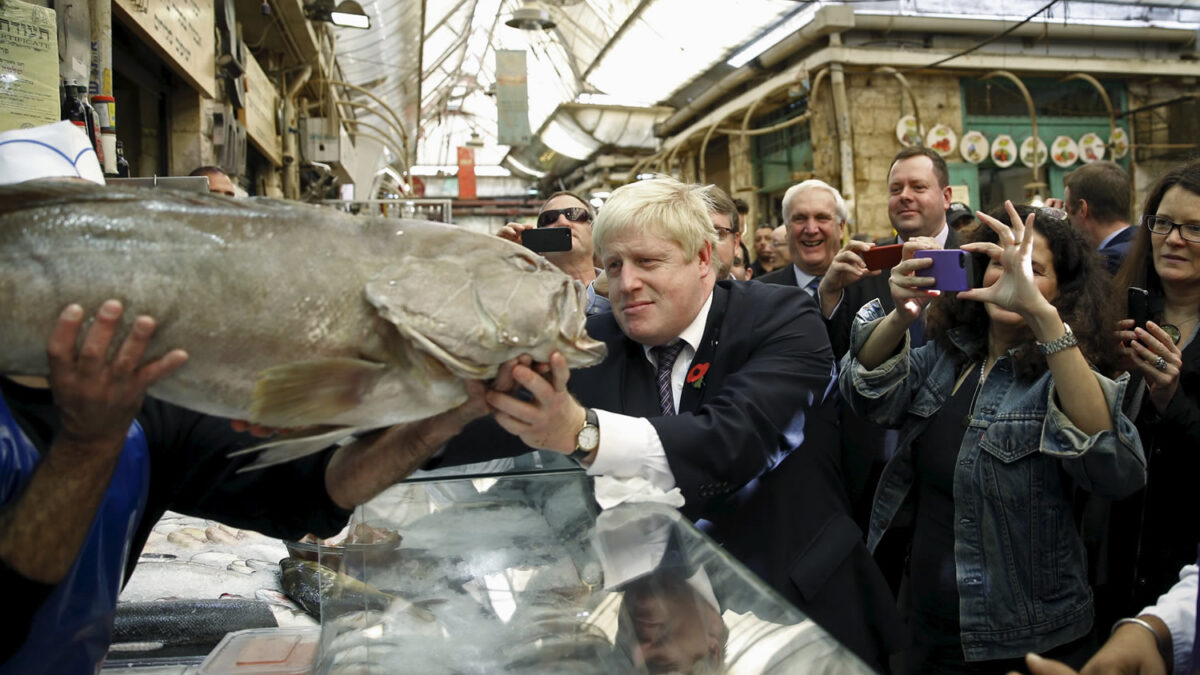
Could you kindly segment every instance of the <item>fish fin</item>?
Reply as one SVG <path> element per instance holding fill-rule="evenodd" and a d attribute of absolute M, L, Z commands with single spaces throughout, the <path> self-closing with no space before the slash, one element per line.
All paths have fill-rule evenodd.
<path fill-rule="evenodd" d="M 295 362 L 261 371 L 255 385 L 250 412 L 250 420 L 255 423 L 276 427 L 293 427 L 319 424 L 360 404 L 364 394 L 371 390 L 387 368 L 385 364 L 350 358 L 333 358 L 321 360 Z"/>
<path fill-rule="evenodd" d="M 337 443 L 351 441 L 357 432 L 369 430 L 367 428 L 322 426 L 301 431 L 297 433 L 286 434 L 228 454 L 229 458 L 254 453 L 260 453 L 253 463 L 239 469 L 238 473 L 256 470 L 277 464 L 285 463 L 323 450 Z"/>

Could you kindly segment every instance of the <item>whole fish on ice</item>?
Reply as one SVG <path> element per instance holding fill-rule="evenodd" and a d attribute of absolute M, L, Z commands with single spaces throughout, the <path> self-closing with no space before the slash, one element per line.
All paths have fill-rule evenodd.
<path fill-rule="evenodd" d="M 584 332 L 586 297 L 582 286 L 527 249 L 495 237 L 439 223 L 358 216 L 301 204 L 263 200 L 235 200 L 215 195 L 52 181 L 32 181 L 0 188 L 0 374 L 47 374 L 46 341 L 63 306 L 76 301 L 90 314 L 108 297 L 122 300 L 124 328 L 139 314 L 153 315 L 158 325 L 146 358 L 180 347 L 190 354 L 188 364 L 150 389 L 151 395 L 194 410 L 279 427 L 329 426 L 362 429 L 424 419 L 466 401 L 463 379 L 490 379 L 505 361 L 526 353 L 543 362 L 557 349 L 574 368 L 601 361 L 605 347 Z"/>

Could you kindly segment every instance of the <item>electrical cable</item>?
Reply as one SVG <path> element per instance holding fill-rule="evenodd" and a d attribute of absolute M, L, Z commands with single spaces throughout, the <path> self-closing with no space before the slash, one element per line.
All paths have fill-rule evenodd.
<path fill-rule="evenodd" d="M 899 71 L 902 74 L 934 68 L 942 64 L 975 51 L 997 40 L 1010 34 L 1036 17 L 1049 9 L 1060 0 L 1051 0 L 1047 4 L 1028 16 L 1023 20 L 1009 28 L 975 45 L 950 56 L 944 58 L 924 66 L 910 68 Z"/>

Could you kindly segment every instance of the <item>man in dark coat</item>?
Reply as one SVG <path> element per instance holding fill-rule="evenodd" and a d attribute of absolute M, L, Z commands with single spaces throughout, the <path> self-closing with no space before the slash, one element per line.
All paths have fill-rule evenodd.
<path fill-rule="evenodd" d="M 547 364 L 515 365 L 510 378 L 530 394 L 523 398 L 495 391 L 487 394 L 494 418 L 474 423 L 448 445 L 444 456 L 450 461 L 466 461 L 539 447 L 571 455 L 606 481 L 641 478 L 664 492 L 678 487 L 686 501 L 681 511 L 738 559 L 874 667 L 881 668 L 898 645 L 899 624 L 894 603 L 850 516 L 839 474 L 836 414 L 827 400 L 834 364 L 817 306 L 807 294 L 786 287 L 714 281 L 712 248 L 716 238 L 700 188 L 664 178 L 630 184 L 615 191 L 594 225 L 594 238 L 609 281 L 613 312 L 589 318 L 588 333 L 608 345 L 608 356 L 602 365 L 570 373 L 560 355 Z"/>

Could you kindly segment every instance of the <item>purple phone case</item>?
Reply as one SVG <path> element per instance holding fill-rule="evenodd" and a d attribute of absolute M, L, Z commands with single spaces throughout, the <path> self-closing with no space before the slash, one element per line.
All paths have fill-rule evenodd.
<path fill-rule="evenodd" d="M 918 276 L 930 276 L 935 278 L 935 285 L 924 288 L 945 291 L 963 291 L 971 289 L 974 276 L 972 259 L 969 253 L 960 249 L 949 249 L 947 250 L 923 250 L 915 252 L 914 257 L 933 259 L 933 264 L 929 267 L 915 271 Z"/>

